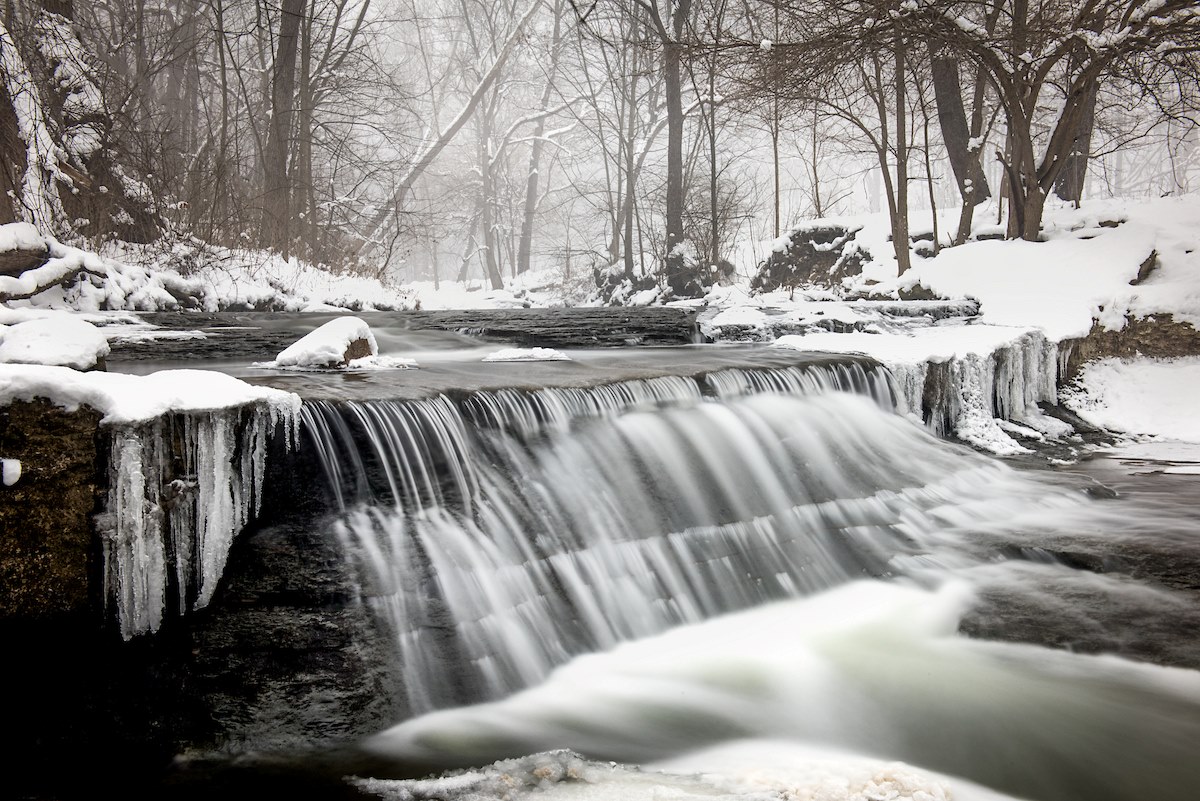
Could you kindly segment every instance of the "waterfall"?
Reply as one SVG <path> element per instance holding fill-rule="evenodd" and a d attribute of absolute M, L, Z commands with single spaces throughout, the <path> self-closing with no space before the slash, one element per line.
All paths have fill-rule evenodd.
<path fill-rule="evenodd" d="M 1074 502 L 1064 493 L 1036 487 L 1001 464 L 939 441 L 892 410 L 896 390 L 885 371 L 857 361 L 778 370 L 725 370 L 698 378 L 652 379 L 590 388 L 484 392 L 415 402 L 306 403 L 300 416 L 341 511 L 334 527 L 358 571 L 363 600 L 373 607 L 396 644 L 411 712 L 502 696 L 537 682 L 570 657 L 775 599 L 806 595 L 858 578 L 978 563 L 984 556 L 963 531 L 977 524 Z"/>
<path fill-rule="evenodd" d="M 114 612 L 124 639 L 156 630 L 163 624 L 171 599 L 178 614 L 204 607 L 211 601 L 235 536 L 259 512 L 269 439 L 280 424 L 285 426 L 289 443 L 295 438 L 295 409 L 267 402 L 244 407 L 169 414 L 143 423 L 112 426 L 108 492 L 104 509 L 97 522 L 103 545 L 105 602 Z"/>

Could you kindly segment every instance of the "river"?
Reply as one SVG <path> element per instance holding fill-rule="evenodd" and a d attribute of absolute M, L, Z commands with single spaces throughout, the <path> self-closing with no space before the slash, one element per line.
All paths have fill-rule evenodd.
<path fill-rule="evenodd" d="M 737 799 L 1011 798 L 1093 801 L 1192 799 L 1200 789 L 1200 528 L 1194 451 L 1124 457 L 1097 452 L 1069 465 L 1036 456 L 1002 461 L 936 437 L 890 408 L 885 375 L 868 364 L 749 346 L 696 345 L 566 350 L 567 362 L 482 364 L 480 358 L 505 344 L 464 333 L 414 331 L 407 325 L 376 330 L 383 350 L 416 358 L 420 369 L 341 376 L 281 373 L 253 364 L 271 355 L 206 353 L 196 363 L 305 395 L 305 449 L 320 456 L 336 511 L 324 522 L 356 568 L 364 598 L 401 666 L 408 719 L 340 748 L 229 761 L 204 757 L 181 761 L 170 782 L 181 795 L 304 787 L 330 795 L 388 798 Z M 118 347 L 113 369 L 154 370 L 166 363 Z"/>

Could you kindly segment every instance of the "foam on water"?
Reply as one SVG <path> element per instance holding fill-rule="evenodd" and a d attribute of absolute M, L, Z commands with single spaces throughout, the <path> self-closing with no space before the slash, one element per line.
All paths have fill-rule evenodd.
<path fill-rule="evenodd" d="M 496 702 L 433 713 L 401 724 L 371 739 L 366 747 L 387 758 L 486 764 L 500 758 L 566 747 L 597 759 L 644 762 L 660 758 L 675 770 L 720 773 L 729 767 L 693 753 L 748 737 L 831 748 L 965 778 L 1018 796 L 1045 799 L 1190 799 L 1200 780 L 1193 748 L 1200 731 L 1200 674 L 1101 656 L 1085 656 L 1023 645 L 971 641 L 955 634 L 958 618 L 972 601 L 969 589 L 954 581 L 935 591 L 885 582 L 856 582 L 809 598 L 781 602 L 714 619 L 573 660 L 541 685 Z M 759 752 L 758 759 L 780 774 L 796 766 Z M 841 774 L 835 762 L 825 769 Z"/>

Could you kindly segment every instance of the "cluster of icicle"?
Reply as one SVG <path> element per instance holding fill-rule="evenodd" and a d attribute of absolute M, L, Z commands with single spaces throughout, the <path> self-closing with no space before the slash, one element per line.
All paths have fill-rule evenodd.
<path fill-rule="evenodd" d="M 123 638 L 157 630 L 162 624 L 173 588 L 179 614 L 202 608 L 211 601 L 235 537 L 259 511 L 269 441 L 280 424 L 284 426 L 289 447 L 296 440 L 298 399 L 294 405 L 270 402 L 211 411 L 174 413 L 141 423 L 119 427 L 113 431 L 106 511 L 99 524 L 103 534 L 106 604 L 115 611 Z"/>
<path fill-rule="evenodd" d="M 897 412 L 923 417 L 931 432 L 940 437 L 953 436 L 989 451 L 1005 454 L 1023 451 L 1002 429 L 1001 421 L 1025 422 L 1040 428 L 1044 422 L 1038 403 L 1057 403 L 1058 348 L 1040 332 L 1027 332 L 987 355 L 965 354 L 939 365 L 926 362 L 886 365 L 893 376 Z"/>

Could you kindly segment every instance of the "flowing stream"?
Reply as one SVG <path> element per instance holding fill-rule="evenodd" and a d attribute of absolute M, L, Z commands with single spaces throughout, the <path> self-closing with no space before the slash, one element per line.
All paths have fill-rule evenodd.
<path fill-rule="evenodd" d="M 1194 476 L 1149 476 L 1111 459 L 1057 469 L 1040 460 L 998 460 L 936 436 L 948 411 L 914 409 L 922 396 L 913 378 L 861 360 L 782 354 L 765 349 L 677 348 L 604 355 L 573 353 L 575 362 L 475 370 L 482 348 L 428 346 L 414 377 L 350 376 L 333 387 L 311 376 L 269 376 L 253 366 L 231 370 L 254 380 L 310 390 L 300 414 L 299 452 L 318 461 L 333 512 L 322 522 L 342 546 L 356 589 L 395 665 L 407 719 L 359 744 L 336 771 L 342 786 L 375 798 L 741 799 L 1035 799 L 1039 801 L 1184 801 L 1200 794 L 1200 526 L 1194 516 L 1200 485 Z M 980 395 L 981 412 L 1013 411 L 1046 396 L 1045 343 L 1033 342 L 1029 353 L 971 367 L 985 376 L 938 392 L 955 400 Z"/>
<path fill-rule="evenodd" d="M 358 569 L 363 595 L 393 642 L 413 718 L 369 740 L 363 748 L 399 772 L 510 763 L 436 782 L 363 780 L 359 789 L 385 797 L 477 798 L 553 792 L 567 798 L 691 797 L 786 798 L 988 797 L 991 791 L 1032 799 L 1191 799 L 1200 785 L 1200 673 L 1086 650 L 1114 650 L 1145 621 L 1170 613 L 1195 636 L 1194 593 L 1130 579 L 1117 555 L 1151 541 L 1164 553 L 1196 532 L 1180 508 L 1109 498 L 1077 474 L 1016 468 L 941 439 L 895 412 L 886 374 L 851 364 L 626 382 L 601 389 L 475 392 L 457 400 L 308 404 L 302 417 L 343 511 L 335 527 Z M 840 756 L 797 761 L 797 748 L 834 749 Z M 604 760 L 647 766 L 642 771 L 606 770 Z M 1018 609 L 1047 619 L 1005 624 Z M 967 638 L 959 630 L 973 626 L 1001 640 Z M 523 775 L 520 791 L 489 781 Z M 651 767 L 687 777 L 647 779 Z M 1175 661 L 1196 666 L 1186 647 Z M 1052 640 L 1059 648 L 1010 640 Z M 559 749 L 575 753 L 516 758 Z M 849 780 L 866 769 L 862 787 Z"/>

